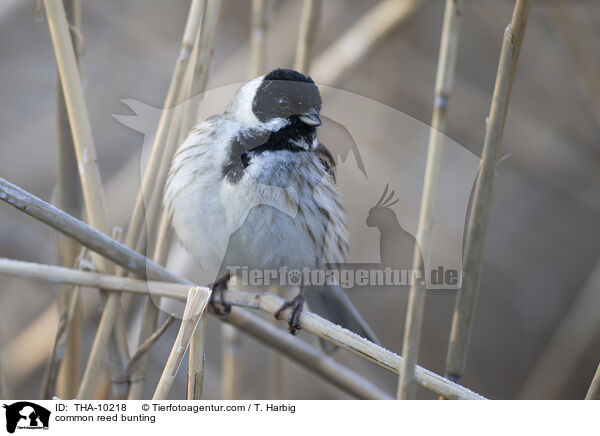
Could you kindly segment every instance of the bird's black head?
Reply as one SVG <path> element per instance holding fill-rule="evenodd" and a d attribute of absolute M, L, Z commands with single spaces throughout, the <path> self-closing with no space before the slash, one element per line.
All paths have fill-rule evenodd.
<path fill-rule="evenodd" d="M 255 94 L 252 106 L 253 112 L 260 121 L 265 122 L 277 118 L 285 118 L 290 119 L 294 122 L 300 122 L 313 128 L 322 124 L 318 114 L 321 108 L 321 99 L 318 88 L 311 78 L 293 70 L 287 69 L 276 69 L 265 75 Z"/>

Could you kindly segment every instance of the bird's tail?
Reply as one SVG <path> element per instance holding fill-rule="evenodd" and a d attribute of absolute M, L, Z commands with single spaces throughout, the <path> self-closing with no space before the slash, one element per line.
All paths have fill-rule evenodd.
<path fill-rule="evenodd" d="M 342 288 L 338 285 L 326 285 L 324 286 L 305 286 L 305 292 L 306 298 L 311 310 L 317 314 L 375 343 L 380 344 L 379 340 L 373 331 L 352 303 Z M 328 351 L 332 350 L 329 343 L 324 347 Z"/>

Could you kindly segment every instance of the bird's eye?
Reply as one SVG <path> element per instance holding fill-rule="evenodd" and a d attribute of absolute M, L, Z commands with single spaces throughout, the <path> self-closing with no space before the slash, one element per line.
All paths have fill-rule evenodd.
<path fill-rule="evenodd" d="M 277 100 L 278 105 L 282 108 L 288 108 L 289 106 L 289 100 L 285 97 L 281 96 L 283 97 L 279 97 L 278 102 Z"/>

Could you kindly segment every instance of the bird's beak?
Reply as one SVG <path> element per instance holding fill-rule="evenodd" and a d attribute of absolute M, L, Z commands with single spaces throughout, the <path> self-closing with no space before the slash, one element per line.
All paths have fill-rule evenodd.
<path fill-rule="evenodd" d="M 310 126 L 316 127 L 322 125 L 322 122 L 319 116 L 317 111 L 313 108 L 312 107 L 309 111 L 299 116 L 300 120 L 304 123 Z"/>

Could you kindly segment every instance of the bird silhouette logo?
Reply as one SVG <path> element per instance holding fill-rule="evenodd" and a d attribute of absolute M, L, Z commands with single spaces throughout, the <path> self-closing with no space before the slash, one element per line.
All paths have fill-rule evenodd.
<path fill-rule="evenodd" d="M 376 204 L 369 211 L 365 224 L 369 227 L 376 227 L 380 233 L 380 257 L 381 265 L 385 267 L 391 267 L 397 270 L 411 270 L 413 266 L 413 255 L 416 246 L 421 256 L 421 250 L 415 237 L 410 233 L 403 229 L 399 222 L 395 212 L 391 207 L 398 203 L 399 199 L 395 198 L 395 191 L 388 192 L 390 184 L 386 184 L 384 191 Z"/>

